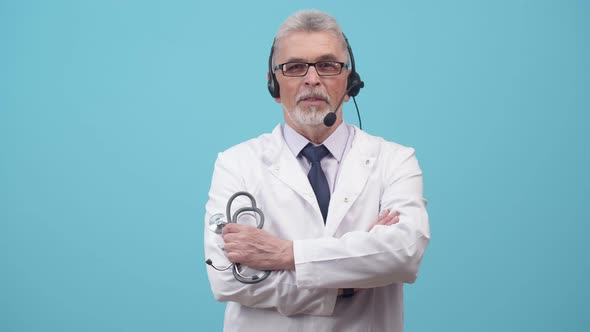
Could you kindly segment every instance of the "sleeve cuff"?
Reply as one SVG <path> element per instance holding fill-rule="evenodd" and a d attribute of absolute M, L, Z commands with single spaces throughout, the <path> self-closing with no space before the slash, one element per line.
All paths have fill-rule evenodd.
<path fill-rule="evenodd" d="M 313 288 L 318 284 L 314 277 L 313 268 L 313 262 L 311 261 L 312 257 L 306 257 L 308 256 L 305 249 L 306 244 L 306 240 L 297 240 L 293 242 L 293 249 L 295 270 L 296 280 L 297 287 L 305 289 Z"/>

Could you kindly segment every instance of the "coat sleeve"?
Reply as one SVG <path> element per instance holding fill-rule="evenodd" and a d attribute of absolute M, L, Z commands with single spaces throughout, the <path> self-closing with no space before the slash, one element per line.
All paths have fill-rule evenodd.
<path fill-rule="evenodd" d="M 207 271 L 211 289 L 216 300 L 224 302 L 229 301 L 236 302 L 242 305 L 255 308 L 273 309 L 284 315 L 304 314 L 315 315 L 331 315 L 334 309 L 337 295 L 337 289 L 324 288 L 300 289 L 297 285 L 294 271 L 273 271 L 267 279 L 256 284 L 243 284 L 233 277 L 232 268 L 225 271 L 217 271 L 208 266 Z M 206 205 L 204 240 L 206 258 L 212 260 L 215 265 L 226 266 L 230 263 L 225 256 L 222 249 L 223 243 L 221 236 L 210 230 L 208 226 L 210 218 L 215 214 L 224 213 L 228 199 L 236 192 L 246 190 L 242 175 L 244 171 L 243 164 L 235 155 L 229 156 L 220 153 L 216 162 L 209 195 L 209 199 Z M 237 207 L 241 204 L 236 199 Z"/>
<path fill-rule="evenodd" d="M 394 225 L 374 227 L 369 233 L 365 230 L 351 231 L 338 238 L 327 238 L 300 240 L 294 242 L 294 251 L 297 284 L 300 288 L 309 289 L 325 287 L 350 288 L 371 288 L 384 286 L 394 283 L 413 283 L 417 277 L 419 266 L 430 238 L 429 222 L 426 210 L 426 202 L 423 196 L 423 181 L 422 174 L 413 149 L 402 147 L 393 153 L 386 153 L 381 162 L 384 166 L 380 175 L 381 186 L 380 201 L 381 210 L 400 211 L 400 222 Z"/>

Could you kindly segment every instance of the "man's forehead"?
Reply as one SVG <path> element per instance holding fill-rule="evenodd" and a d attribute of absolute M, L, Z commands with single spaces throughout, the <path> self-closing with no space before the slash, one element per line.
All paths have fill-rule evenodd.
<path fill-rule="evenodd" d="M 342 38 L 331 32 L 292 32 L 282 37 L 279 42 L 279 46 L 277 50 L 277 56 L 282 59 L 291 61 L 300 60 L 300 61 L 337 60 L 341 61 L 342 56 L 346 56 L 346 51 L 342 45 Z"/>

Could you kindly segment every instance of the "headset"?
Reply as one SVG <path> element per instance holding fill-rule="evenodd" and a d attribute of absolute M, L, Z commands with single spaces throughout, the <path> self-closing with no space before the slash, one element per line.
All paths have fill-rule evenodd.
<path fill-rule="evenodd" d="M 360 91 L 364 84 L 359 75 L 356 71 L 354 58 L 353 53 L 347 38 L 346 35 L 342 34 L 345 41 L 348 52 L 350 57 L 351 67 L 351 71 L 348 77 L 347 82 L 347 89 L 349 97 L 355 97 Z M 276 39 L 272 43 L 268 64 L 269 64 L 269 71 L 268 80 L 267 84 L 269 92 L 274 99 L 280 97 L 280 89 L 278 81 L 272 68 L 272 61 Z"/>

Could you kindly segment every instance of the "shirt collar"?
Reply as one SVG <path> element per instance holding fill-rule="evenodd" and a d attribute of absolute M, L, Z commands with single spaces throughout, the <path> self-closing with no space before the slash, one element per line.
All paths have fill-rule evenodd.
<path fill-rule="evenodd" d="M 322 143 L 330 152 L 332 156 L 340 162 L 343 156 L 349 135 L 348 126 L 342 122 L 334 132 Z M 287 145 L 295 156 L 297 157 L 301 151 L 310 141 L 290 127 L 288 124 L 284 124 L 283 129 L 283 136 Z"/>

